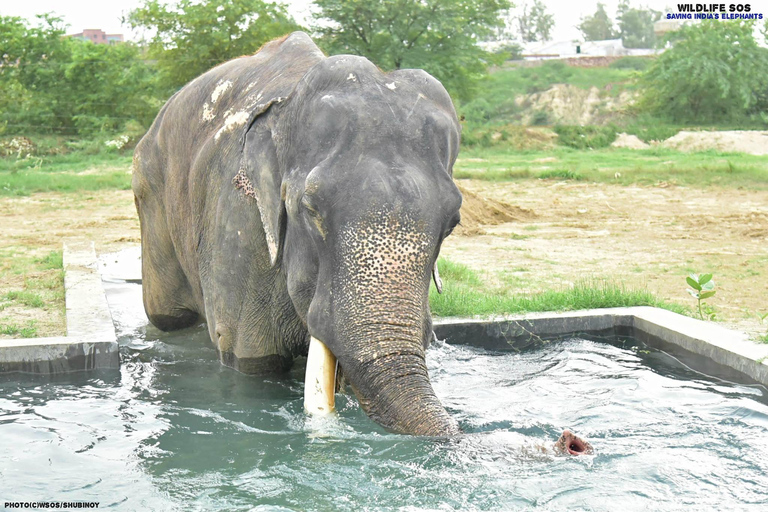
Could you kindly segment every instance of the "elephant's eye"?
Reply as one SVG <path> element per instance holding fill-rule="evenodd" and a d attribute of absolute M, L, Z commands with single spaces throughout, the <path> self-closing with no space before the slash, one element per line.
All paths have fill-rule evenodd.
<path fill-rule="evenodd" d="M 300 202 L 302 206 L 311 216 L 315 217 L 319 217 L 320 215 L 319 213 L 312 203 L 309 195 L 304 194 Z"/>
<path fill-rule="evenodd" d="M 461 217 L 459 213 L 457 213 L 451 220 L 448 225 L 448 228 L 445 233 L 444 237 L 445 237 L 449 236 L 460 222 Z"/>
<path fill-rule="evenodd" d="M 307 194 L 304 194 L 300 202 L 305 211 L 308 213 L 309 217 L 306 221 L 315 226 L 317 230 L 324 240 L 326 239 L 326 231 L 322 217 L 316 208 L 314 207 L 310 198 Z"/>

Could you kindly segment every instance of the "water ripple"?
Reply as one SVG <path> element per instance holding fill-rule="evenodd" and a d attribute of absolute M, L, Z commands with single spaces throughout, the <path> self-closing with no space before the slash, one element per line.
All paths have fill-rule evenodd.
<path fill-rule="evenodd" d="M 8 501 L 36 498 L 94 500 L 113 510 L 350 510 L 515 510 L 535 507 L 550 510 L 630 510 L 727 509 L 760 510 L 768 500 L 768 413 L 764 390 L 708 378 L 663 355 L 631 343 L 574 339 L 550 343 L 533 352 L 494 352 L 440 343 L 428 352 L 428 364 L 436 393 L 468 434 L 447 442 L 393 435 L 376 426 L 365 415 L 352 395 L 339 395 L 337 418 L 308 421 L 303 412 L 300 362 L 287 378 L 252 378 L 222 367 L 202 327 L 165 335 L 146 325 L 140 305 L 140 288 L 112 283 L 121 293 L 110 293 L 121 333 L 123 365 L 119 375 L 84 374 L 50 379 L 19 377 L 0 379 L 0 473 Z M 566 427 L 591 440 L 597 452 L 591 457 L 565 458 L 543 453 Z"/>

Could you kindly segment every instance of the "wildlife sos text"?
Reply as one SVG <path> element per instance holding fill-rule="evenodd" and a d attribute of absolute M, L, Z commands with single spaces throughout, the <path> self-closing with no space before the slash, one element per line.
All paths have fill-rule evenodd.
<path fill-rule="evenodd" d="M 709 19 L 732 20 L 763 20 L 763 14 L 752 12 L 752 4 L 717 4 L 715 3 L 703 4 L 682 3 L 677 5 L 678 13 L 667 13 L 665 18 L 669 20 L 678 19 Z"/>

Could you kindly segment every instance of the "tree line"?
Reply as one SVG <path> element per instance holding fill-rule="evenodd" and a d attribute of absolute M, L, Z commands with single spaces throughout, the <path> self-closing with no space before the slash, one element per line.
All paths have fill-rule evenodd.
<path fill-rule="evenodd" d="M 645 7 L 632 7 L 628 0 L 622 0 L 619 4 L 616 15 L 616 23 L 613 22 L 605 10 L 604 4 L 598 3 L 595 13 L 582 18 L 577 28 L 581 31 L 586 41 L 597 41 L 621 38 L 624 48 L 643 48 L 647 49 L 654 48 L 657 43 L 654 31 L 654 23 L 661 19 L 662 12 Z"/>
<path fill-rule="evenodd" d="M 486 52 L 477 42 L 510 35 L 521 42 L 549 39 L 554 19 L 540 0 L 523 5 L 514 16 L 509 0 L 316 0 L 311 26 L 303 27 L 290 16 L 283 5 L 261 0 L 177 0 L 176 4 L 147 0 L 123 19 L 124 25 L 151 35 L 144 42 L 102 45 L 67 37 L 62 19 L 50 14 L 39 16 L 36 24 L 17 17 L 0 17 L 0 134 L 55 133 L 86 136 L 146 129 L 166 99 L 191 79 L 221 62 L 253 52 L 270 40 L 296 30 L 308 30 L 328 54 L 349 53 L 366 56 L 383 69 L 422 68 L 440 79 L 459 104 L 471 100 L 490 65 L 503 62 L 510 55 Z M 642 105 L 650 111 L 679 120 L 711 118 L 727 111 L 729 116 L 754 115 L 768 98 L 766 50 L 757 44 L 748 21 L 693 24 L 675 34 L 676 41 L 642 77 L 641 84 L 653 92 Z M 658 14 L 647 9 L 633 8 L 625 0 L 618 9 L 616 30 L 601 4 L 595 14 L 582 19 L 580 27 L 586 38 L 609 38 L 620 34 L 628 47 L 652 44 L 652 25 Z M 707 99 L 718 98 L 716 107 Z M 695 79 L 695 87 L 686 86 Z"/>

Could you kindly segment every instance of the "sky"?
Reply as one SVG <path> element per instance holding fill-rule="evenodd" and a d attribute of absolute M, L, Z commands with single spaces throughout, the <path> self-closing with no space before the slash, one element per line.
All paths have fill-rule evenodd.
<path fill-rule="evenodd" d="M 121 26 L 120 20 L 123 14 L 139 6 L 143 0 L 22 0 L 18 1 L 2 0 L 0 15 L 9 16 L 19 16 L 33 20 L 36 14 L 53 12 L 63 17 L 70 26 L 69 33 L 77 33 L 86 28 L 100 28 L 108 33 L 123 33 L 130 41 L 138 38 L 140 34 L 132 34 L 128 28 Z M 552 40 L 579 39 L 580 33 L 576 27 L 581 17 L 594 13 L 596 9 L 597 0 L 543 0 L 549 11 L 556 17 Z M 681 1 L 688 3 L 751 3 L 753 12 L 761 12 L 768 17 L 768 0 L 736 2 L 732 0 L 713 0 L 694 2 L 687 0 L 630 0 L 631 6 L 640 5 L 664 12 L 676 12 L 675 6 Z M 290 0 L 282 2 L 287 5 L 290 13 L 300 22 L 307 19 L 310 0 Z M 609 15 L 614 17 L 619 0 L 602 0 Z M 521 5 L 526 0 L 517 0 L 516 4 Z"/>

